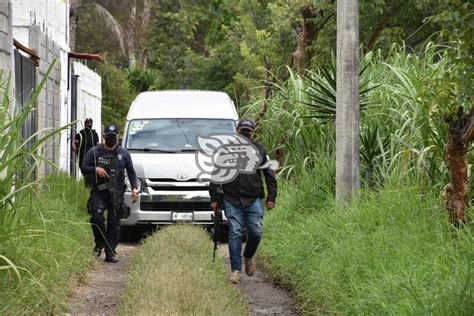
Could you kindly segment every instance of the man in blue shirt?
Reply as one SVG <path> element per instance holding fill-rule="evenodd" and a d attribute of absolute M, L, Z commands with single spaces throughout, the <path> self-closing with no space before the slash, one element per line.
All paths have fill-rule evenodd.
<path fill-rule="evenodd" d="M 115 250 L 119 242 L 120 230 L 120 218 L 122 214 L 124 195 L 126 187 L 125 182 L 125 169 L 132 188 L 132 202 L 134 203 L 138 200 L 137 180 L 131 157 L 128 151 L 120 147 L 117 143 L 118 131 L 118 127 L 114 125 L 110 125 L 105 128 L 103 136 L 104 142 L 90 149 L 87 153 L 81 168 L 83 174 L 91 176 L 94 181 L 91 189 L 91 193 L 88 204 L 88 209 L 91 215 L 90 220 L 95 240 L 95 246 L 93 253 L 96 257 L 100 256 L 102 249 L 105 249 L 106 257 L 104 261 L 114 263 L 118 262 Z M 105 221 L 104 214 L 106 209 L 107 211 L 107 227 L 105 227 Z"/>

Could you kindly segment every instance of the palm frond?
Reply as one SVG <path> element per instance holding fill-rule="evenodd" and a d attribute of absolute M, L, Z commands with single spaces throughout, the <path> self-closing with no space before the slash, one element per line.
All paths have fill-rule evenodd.
<path fill-rule="evenodd" d="M 125 49 L 124 38 L 125 38 L 124 33 L 120 24 L 108 10 L 96 2 L 93 7 L 94 12 L 98 17 L 98 18 L 104 22 L 104 27 L 111 31 L 114 36 L 118 41 L 121 52 L 124 54 L 126 53 Z"/>
<path fill-rule="evenodd" d="M 321 123 L 325 123 L 335 121 L 336 113 L 336 61 L 334 56 L 332 56 L 331 61 L 327 66 L 320 66 L 314 71 L 306 70 L 304 77 L 305 88 L 304 92 L 310 102 L 304 101 L 302 102 L 312 114 L 304 117 L 319 119 Z M 364 78 L 365 80 L 361 81 L 359 85 L 359 106 L 361 111 L 365 110 L 368 106 L 367 94 L 381 85 L 370 85 L 373 78 Z M 359 71 L 359 75 L 362 79 L 364 74 L 369 68 L 370 63 L 364 63 Z"/>

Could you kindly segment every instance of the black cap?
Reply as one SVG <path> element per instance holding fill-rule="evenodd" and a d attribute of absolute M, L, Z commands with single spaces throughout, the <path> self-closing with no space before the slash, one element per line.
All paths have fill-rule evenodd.
<path fill-rule="evenodd" d="M 104 134 L 109 135 L 109 134 L 113 134 L 117 135 L 119 131 L 117 126 L 113 125 L 107 125 L 104 130 Z"/>
<path fill-rule="evenodd" d="M 255 128 L 255 125 L 253 121 L 249 119 L 243 119 L 241 120 L 240 120 L 237 126 L 237 129 L 245 130 L 245 129 L 250 131 L 253 132 L 254 132 Z"/>

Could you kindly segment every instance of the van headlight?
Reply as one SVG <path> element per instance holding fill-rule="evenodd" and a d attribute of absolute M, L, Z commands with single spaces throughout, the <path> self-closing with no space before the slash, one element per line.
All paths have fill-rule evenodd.
<path fill-rule="evenodd" d="M 127 190 L 131 192 L 132 191 L 132 187 L 130 181 L 128 177 L 125 177 L 125 182 Z M 141 192 L 143 183 L 141 179 L 139 178 L 137 178 L 137 188 L 139 192 Z"/>

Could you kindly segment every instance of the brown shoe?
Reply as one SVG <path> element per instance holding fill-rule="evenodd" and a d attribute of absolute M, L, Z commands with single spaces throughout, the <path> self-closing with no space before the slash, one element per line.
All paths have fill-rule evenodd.
<path fill-rule="evenodd" d="M 251 258 L 244 257 L 245 269 L 246 274 L 249 276 L 253 276 L 255 273 L 256 272 L 256 268 L 255 261 Z"/>
<path fill-rule="evenodd" d="M 233 283 L 235 284 L 239 284 L 240 282 L 241 277 L 240 272 L 241 271 L 232 271 L 230 275 L 230 276 L 229 280 Z"/>

